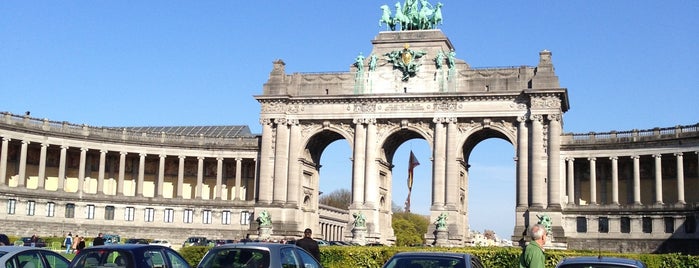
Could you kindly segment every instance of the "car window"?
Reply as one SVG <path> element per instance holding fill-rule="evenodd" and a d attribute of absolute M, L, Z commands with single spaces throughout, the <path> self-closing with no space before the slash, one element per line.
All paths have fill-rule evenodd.
<path fill-rule="evenodd" d="M 202 261 L 200 267 L 211 268 L 231 268 L 268 267 L 270 261 L 269 252 L 264 250 L 244 248 L 235 248 L 231 249 L 223 249 L 212 251 L 208 254 L 205 257 Z"/>
<path fill-rule="evenodd" d="M 40 256 L 38 252 L 34 251 L 29 251 L 27 252 L 23 252 L 16 255 L 17 261 L 17 262 L 20 265 L 16 268 L 44 268 L 44 266 Z"/>
<path fill-rule="evenodd" d="M 299 261 L 292 247 L 288 247 L 286 248 L 282 248 L 280 251 L 280 256 L 281 264 L 282 268 L 300 268 L 301 266 Z"/>
<path fill-rule="evenodd" d="M 569 264 L 560 266 L 558 267 L 562 268 L 630 268 L 630 266 L 625 265 L 605 264 Z"/>
<path fill-rule="evenodd" d="M 320 265 L 315 258 L 305 251 L 303 250 L 297 250 L 296 252 L 300 257 L 303 262 L 304 266 L 304 268 L 318 268 L 322 267 Z"/>
<path fill-rule="evenodd" d="M 160 268 L 166 267 L 165 262 L 165 258 L 160 250 L 149 250 L 148 251 L 144 251 L 143 256 L 140 258 L 136 258 L 143 263 L 140 264 L 142 265 L 136 265 L 140 267 L 143 265 L 145 266 L 143 267 Z"/>
<path fill-rule="evenodd" d="M 52 252 L 44 252 L 44 257 L 46 261 L 48 266 L 51 268 L 66 268 L 69 266 L 69 262 L 64 259 L 63 257 L 56 253 Z"/>
<path fill-rule="evenodd" d="M 169 268 L 189 268 L 190 266 L 182 257 L 173 251 L 169 250 L 165 251 L 170 262 L 171 267 Z"/>

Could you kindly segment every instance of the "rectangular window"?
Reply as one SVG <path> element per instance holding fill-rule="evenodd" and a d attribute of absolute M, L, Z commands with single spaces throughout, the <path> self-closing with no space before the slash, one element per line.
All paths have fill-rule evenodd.
<path fill-rule="evenodd" d="M 65 205 L 65 218 L 74 218 L 75 216 L 75 204 L 69 203 Z"/>
<path fill-rule="evenodd" d="M 35 214 L 36 205 L 35 201 L 30 201 L 32 200 L 28 201 L 27 202 L 27 215 L 30 216 L 34 216 Z"/>
<path fill-rule="evenodd" d="M 135 215 L 135 208 L 133 207 L 126 207 L 125 212 L 125 220 L 128 221 L 134 221 Z"/>
<path fill-rule="evenodd" d="M 164 222 L 168 223 L 172 223 L 174 220 L 174 210 L 170 208 L 166 208 L 164 212 Z"/>
<path fill-rule="evenodd" d="M 576 229 L 578 233 L 586 233 L 587 231 L 587 224 L 586 217 L 576 217 Z"/>
<path fill-rule="evenodd" d="M 193 210 L 191 209 L 185 209 L 184 211 L 184 215 L 183 219 L 184 223 L 192 223 L 193 221 Z"/>
<path fill-rule="evenodd" d="M 230 225 L 231 223 L 231 212 L 229 211 L 223 211 L 222 214 L 222 222 L 220 222 L 224 225 Z"/>
<path fill-rule="evenodd" d="M 15 214 L 16 206 L 16 199 L 9 199 L 8 202 L 8 214 Z"/>
<path fill-rule="evenodd" d="M 248 211 L 241 211 L 240 222 L 241 225 L 249 225 L 250 223 L 251 213 Z"/>
<path fill-rule="evenodd" d="M 630 218 L 628 217 L 621 217 L 620 220 L 620 232 L 623 233 L 630 233 Z"/>
<path fill-rule="evenodd" d="M 47 209 L 47 217 L 54 217 L 55 215 L 55 203 L 53 202 L 48 202 L 46 207 Z"/>
<path fill-rule="evenodd" d="M 696 219 L 694 215 L 689 215 L 685 217 L 684 227 L 685 233 L 695 233 L 696 231 Z"/>
<path fill-rule="evenodd" d="M 598 221 L 598 232 L 601 233 L 607 233 L 609 232 L 609 228 L 608 217 L 600 217 Z"/>
<path fill-rule="evenodd" d="M 113 206 L 106 206 L 105 208 L 105 212 L 104 219 L 107 220 L 114 220 L 115 211 L 115 207 Z"/>
<path fill-rule="evenodd" d="M 674 233 L 675 231 L 674 222 L 674 218 L 672 217 L 664 217 L 665 233 Z"/>
<path fill-rule="evenodd" d="M 146 222 L 153 222 L 154 220 L 154 208 L 146 208 L 145 211 L 144 217 Z"/>
<path fill-rule="evenodd" d="M 87 205 L 87 213 L 86 218 L 89 219 L 94 219 L 95 213 L 95 206 L 90 204 L 91 205 Z"/>
<path fill-rule="evenodd" d="M 205 224 L 211 224 L 212 222 L 212 214 L 211 210 L 204 210 L 202 216 L 203 214 L 202 222 Z"/>
<path fill-rule="evenodd" d="M 649 217 L 642 217 L 642 229 L 643 233 L 652 233 L 652 219 Z"/>

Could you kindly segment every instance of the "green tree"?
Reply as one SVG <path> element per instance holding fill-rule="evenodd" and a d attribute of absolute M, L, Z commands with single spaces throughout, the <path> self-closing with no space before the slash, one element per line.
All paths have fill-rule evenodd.
<path fill-rule="evenodd" d="M 425 242 L 423 237 L 427 230 L 429 223 L 428 217 L 423 215 L 416 214 L 405 212 L 401 212 L 397 213 L 394 213 L 392 217 L 392 225 L 396 238 L 396 246 L 409 246 L 415 244 L 424 244 Z"/>
<path fill-rule="evenodd" d="M 327 194 L 323 194 L 319 199 L 319 203 L 325 205 L 333 207 L 340 209 L 347 210 L 351 202 L 352 195 L 350 190 L 346 189 L 339 189 Z"/>

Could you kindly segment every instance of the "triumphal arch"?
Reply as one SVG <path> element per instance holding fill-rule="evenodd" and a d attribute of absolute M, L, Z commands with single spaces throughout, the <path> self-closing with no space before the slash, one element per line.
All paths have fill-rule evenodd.
<path fill-rule="evenodd" d="M 441 4 L 432 5 L 424 1 L 408 0 L 394 9 L 382 5 L 384 30 L 372 39 L 372 51 L 347 60 L 349 71 L 336 73 L 286 73 L 284 60 L 275 60 L 261 94 L 254 96 L 261 105 L 262 134 L 252 134 L 248 126 L 98 127 L 1 112 L 0 119 L 0 221 L 6 233 L 18 236 L 64 236 L 68 231 L 93 236 L 100 232 L 183 241 L 189 236 L 204 236 L 214 239 L 298 239 L 305 228 L 313 228 L 316 238 L 386 244 L 396 242 L 391 222 L 392 167 L 396 148 L 410 139 L 424 139 L 432 151 L 430 225 L 425 240 L 438 246 L 466 246 L 470 240 L 468 207 L 469 157 L 474 147 L 484 139 L 498 138 L 510 143 L 515 156 L 516 174 L 513 240 L 526 242 L 526 227 L 541 221 L 549 223 L 552 241 L 546 247 L 589 249 L 591 244 L 602 250 L 625 252 L 684 252 L 698 254 L 699 158 L 699 124 L 640 130 L 580 133 L 563 133 L 562 122 L 569 105 L 567 90 L 558 82 L 551 51 L 532 52 L 532 66 L 497 68 L 475 68 L 456 55 L 459 50 L 437 26 L 441 21 Z M 320 158 L 329 144 L 343 139 L 352 147 L 352 199 L 345 209 L 319 205 Z"/>
<path fill-rule="evenodd" d="M 318 202 L 317 184 L 320 157 L 327 145 L 339 139 L 346 139 L 352 147 L 352 202 L 349 207 L 350 213 L 361 213 L 367 217 L 367 239 L 390 243 L 394 238 L 391 223 L 391 191 L 393 156 L 397 148 L 408 139 L 422 139 L 432 148 L 433 184 L 430 218 L 433 223 L 444 212 L 448 217 L 448 242 L 460 246 L 468 239 L 468 157 L 475 145 L 487 138 L 500 138 L 512 144 L 517 156 L 517 172 L 518 218 L 517 225 L 523 228 L 528 224 L 529 208 L 560 209 L 560 159 L 546 155 L 557 155 L 560 145 L 562 115 L 568 110 L 567 90 L 560 86 L 553 67 L 551 51 L 540 51 L 538 66 L 532 67 L 477 69 L 455 56 L 457 50 L 442 31 L 433 29 L 409 31 L 382 31 L 372 40 L 373 49 L 366 57 L 359 55 L 348 73 L 286 74 L 284 61 L 277 60 L 261 95 L 255 96 L 262 106 L 261 121 L 263 127 L 260 152 L 260 202 L 278 206 L 275 214 L 282 214 L 290 225 L 305 225 L 319 221 L 311 211 L 299 215 L 293 206 Z"/>

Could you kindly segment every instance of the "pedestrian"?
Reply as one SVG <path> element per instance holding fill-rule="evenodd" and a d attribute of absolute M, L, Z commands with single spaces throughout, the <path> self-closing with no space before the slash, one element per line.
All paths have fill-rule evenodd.
<path fill-rule="evenodd" d="M 79 237 L 79 242 L 77 244 L 75 254 L 78 254 L 81 250 L 85 248 L 85 246 L 86 246 L 84 237 Z"/>
<path fill-rule="evenodd" d="M 0 234 L 0 246 L 4 246 L 2 245 L 9 246 L 10 244 L 9 237 L 5 234 Z"/>
<path fill-rule="evenodd" d="M 311 254 L 316 260 L 320 262 L 320 253 L 318 243 L 312 237 L 312 229 L 308 228 L 304 230 L 304 237 L 301 239 L 296 241 L 296 245 L 302 248 Z"/>
<path fill-rule="evenodd" d="M 75 253 L 75 252 L 80 241 L 80 237 L 76 234 L 73 239 L 71 247 L 71 253 Z"/>
<path fill-rule="evenodd" d="M 529 230 L 529 234 L 532 241 L 527 244 L 520 257 L 519 264 L 520 262 L 519 268 L 545 268 L 545 258 L 544 251 L 543 247 L 546 242 L 547 234 L 547 230 L 543 225 L 539 224 L 534 224 Z"/>
<path fill-rule="evenodd" d="M 93 242 L 93 246 L 97 246 L 104 245 L 105 243 L 105 241 L 103 237 L 103 233 L 100 232 L 96 238 L 94 238 Z"/>
<path fill-rule="evenodd" d="M 72 233 L 69 232 L 65 238 L 63 243 L 66 249 L 66 254 L 70 253 L 72 248 L 73 241 L 72 237 Z"/>

